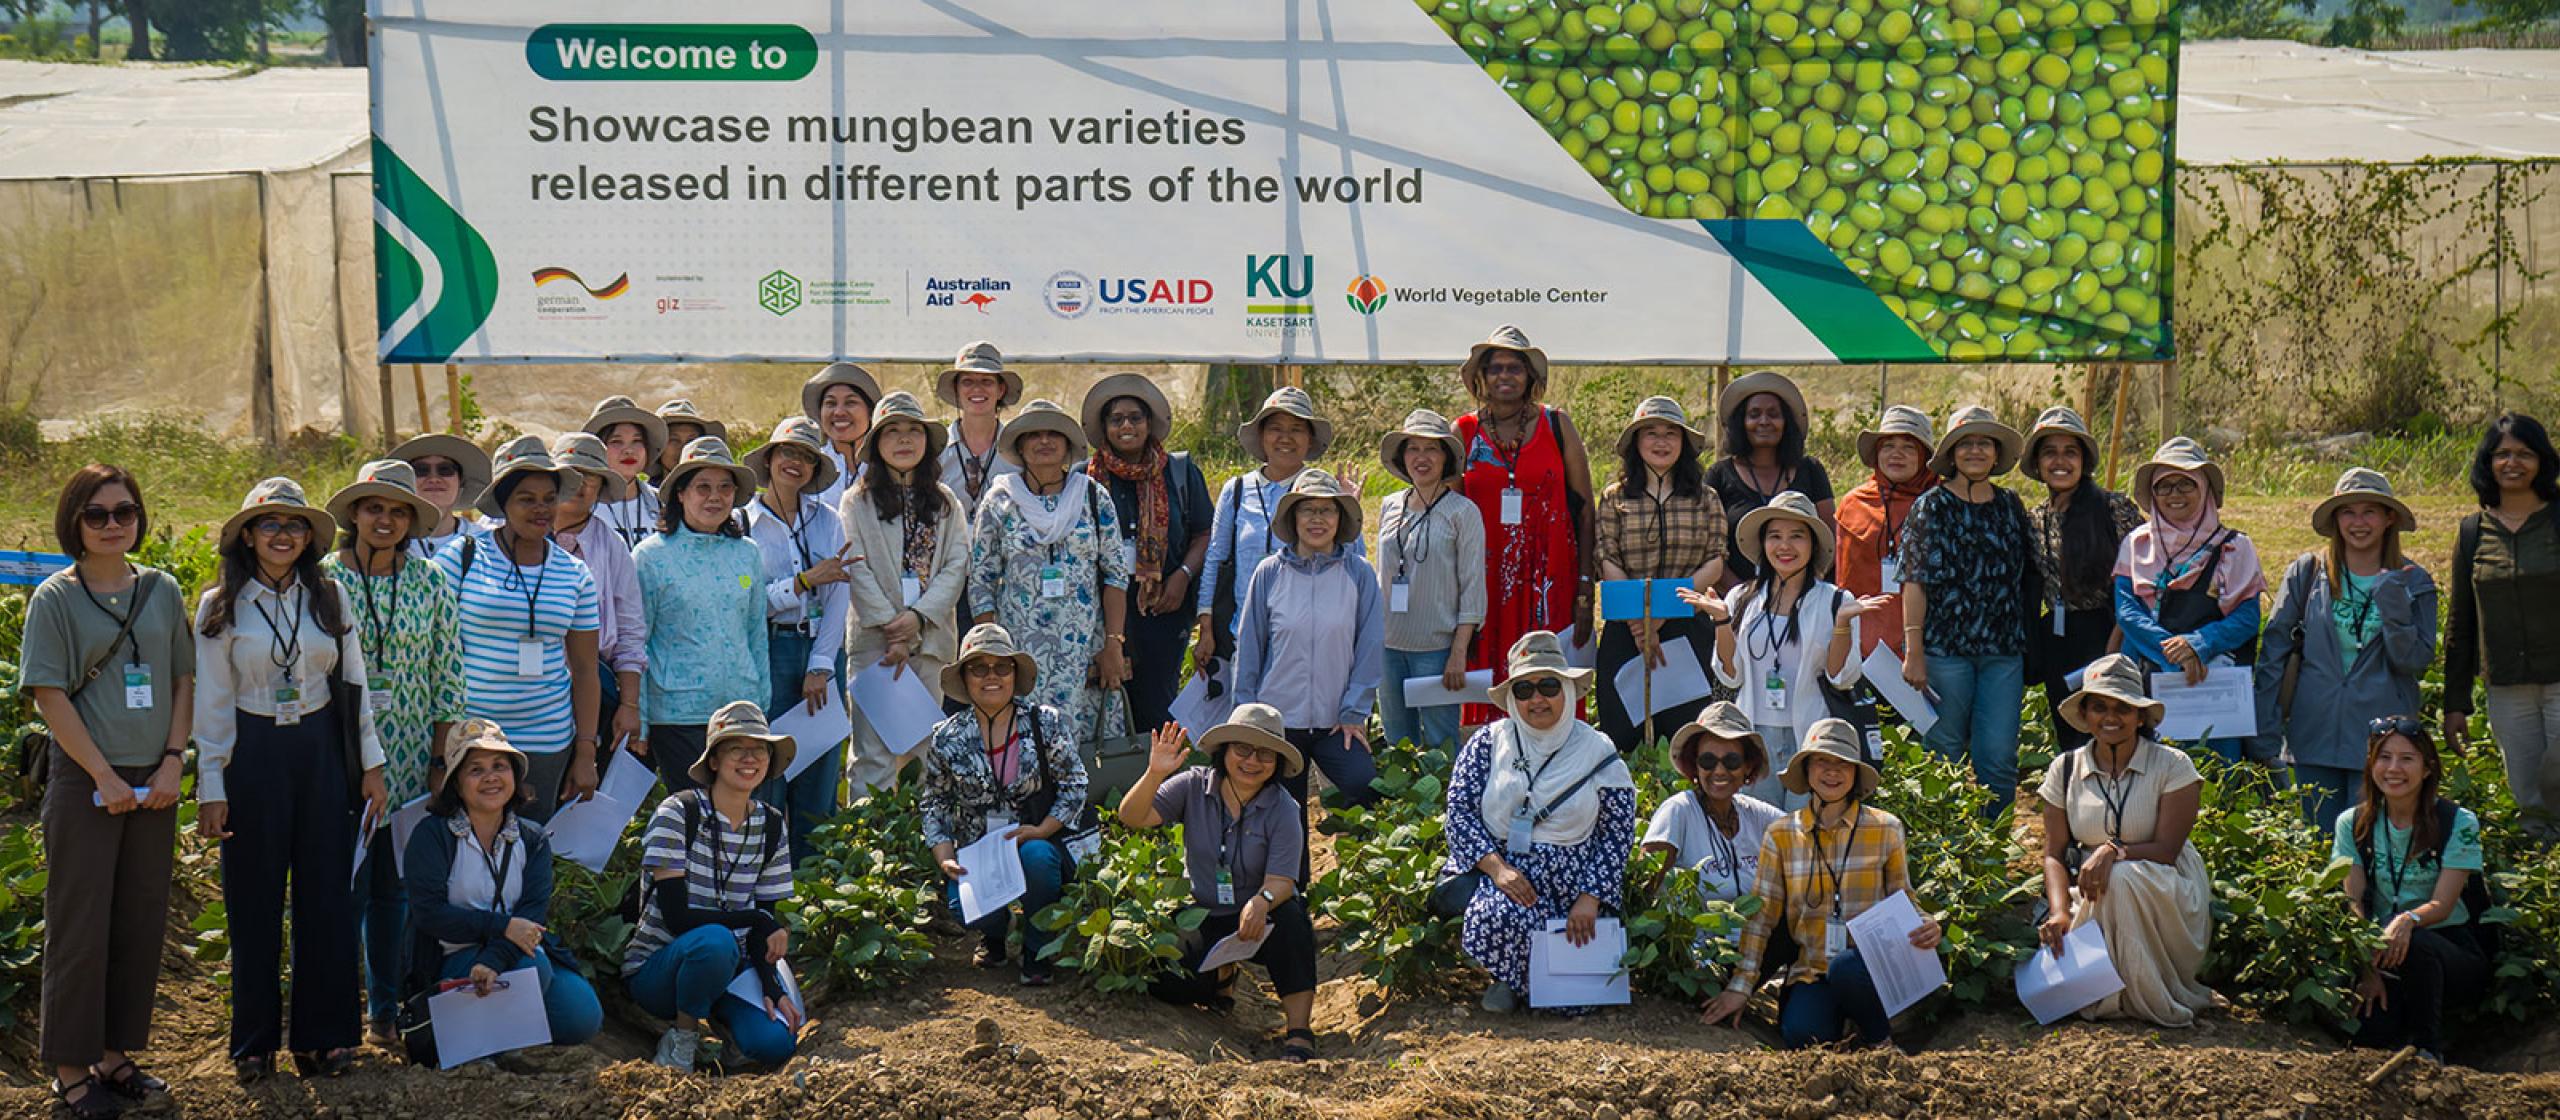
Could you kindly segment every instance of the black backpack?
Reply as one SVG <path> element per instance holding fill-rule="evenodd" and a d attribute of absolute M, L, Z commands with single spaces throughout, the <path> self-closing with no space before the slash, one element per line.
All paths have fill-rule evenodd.
<path fill-rule="evenodd" d="M 2468 913 L 2464 927 L 2470 930 L 2484 956 L 2495 958 L 2499 950 L 2501 937 L 2498 924 L 2485 921 L 2487 913 L 2502 901 L 2490 887 L 2486 867 L 2468 875 L 2460 899 Z M 2435 817 L 2445 825 L 2435 839 L 2428 859 L 2441 870 L 2443 856 L 2460 809 L 2452 800 L 2439 797 L 2434 804 Z M 2375 853 L 2370 835 L 2356 840 L 2358 862 L 2367 872 L 2367 911 L 2370 915 L 2378 909 L 2374 904 L 2379 884 L 2373 872 Z"/>
<path fill-rule="evenodd" d="M 694 789 L 672 795 L 678 800 L 684 815 L 684 850 L 688 853 L 699 838 L 708 800 L 708 790 Z M 617 907 L 617 914 L 636 929 L 641 919 L 641 912 L 648 890 L 648 878 L 645 869 L 627 888 Z M 750 800 L 751 813 L 773 813 L 775 819 L 769 821 L 764 833 L 763 862 L 768 865 L 780 851 L 787 830 L 778 812 L 761 803 Z"/>

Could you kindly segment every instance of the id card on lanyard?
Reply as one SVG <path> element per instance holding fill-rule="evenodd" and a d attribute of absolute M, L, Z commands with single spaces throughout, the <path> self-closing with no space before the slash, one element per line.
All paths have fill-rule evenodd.
<path fill-rule="evenodd" d="M 1815 828 L 1811 831 L 1818 865 L 1830 875 L 1831 897 L 1825 922 L 1824 939 L 1826 962 L 1835 960 L 1849 950 L 1849 939 L 1844 910 L 1844 882 L 1847 865 L 1854 853 L 1858 822 L 1854 815 L 1851 819 L 1848 835 L 1838 861 L 1831 860 L 1822 842 L 1817 810 Z"/>
<path fill-rule="evenodd" d="M 147 710 L 153 706 L 154 694 L 151 669 L 147 664 L 134 663 L 127 665 L 124 671 L 124 683 L 125 705 L 128 710 Z"/>

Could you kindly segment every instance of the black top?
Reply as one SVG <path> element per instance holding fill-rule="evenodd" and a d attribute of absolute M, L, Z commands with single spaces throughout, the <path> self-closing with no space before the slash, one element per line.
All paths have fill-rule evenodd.
<path fill-rule="evenodd" d="M 1707 470 L 1704 481 L 1719 497 L 1725 514 L 1728 538 L 1724 557 L 1729 578 L 1743 582 L 1757 577 L 1758 569 L 1739 549 L 1738 532 L 1743 516 L 1768 504 L 1777 494 L 1791 489 L 1803 494 L 1816 505 L 1836 498 L 1826 471 L 1818 460 L 1807 454 L 1773 490 L 1761 491 L 1731 457 L 1722 458 Z"/>

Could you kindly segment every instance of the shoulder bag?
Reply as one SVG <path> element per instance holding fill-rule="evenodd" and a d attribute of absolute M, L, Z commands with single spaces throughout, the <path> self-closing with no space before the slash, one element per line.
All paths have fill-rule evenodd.
<path fill-rule="evenodd" d="M 1459 873 L 1442 878 L 1431 890 L 1427 903 L 1430 913 L 1443 918 L 1455 918 L 1463 916 L 1472 899 L 1489 877 L 1482 869 L 1470 868 Z M 1622 760 L 1613 755 L 1604 758 L 1534 814 L 1533 821 L 1542 824 L 1562 805 L 1612 764 Z"/>

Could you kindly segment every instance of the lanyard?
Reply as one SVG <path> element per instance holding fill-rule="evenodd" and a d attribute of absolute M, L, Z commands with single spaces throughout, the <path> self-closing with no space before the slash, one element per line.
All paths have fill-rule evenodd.
<path fill-rule="evenodd" d="M 1427 559 L 1429 538 L 1429 519 L 1442 500 L 1448 496 L 1449 490 L 1444 487 L 1419 514 L 1412 514 L 1408 505 L 1408 518 L 1397 535 L 1399 576 L 1408 583 L 1417 561 Z"/>
<path fill-rule="evenodd" d="M 999 789 L 1009 788 L 1019 778 L 1021 768 L 1016 748 L 1023 738 L 1023 730 L 1018 719 L 1009 719 L 1005 734 L 997 746 L 983 748 L 991 778 Z M 1013 774 L 1009 779 L 998 764 L 1009 756 L 1014 758 Z"/>
<path fill-rule="evenodd" d="M 1785 616 L 1785 630 L 1781 632 L 1774 609 L 1775 587 L 1771 585 L 1761 598 L 1761 613 L 1754 626 L 1744 630 L 1747 658 L 1754 662 L 1773 657 L 1785 646 L 1797 642 L 1800 631 L 1800 613 L 1804 598 L 1810 591 L 1809 584 L 1797 597 Z M 1760 643 L 1761 633 L 1769 639 L 1765 649 Z"/>
<path fill-rule="evenodd" d="M 1895 499 L 1900 493 L 1898 486 L 1889 482 L 1881 490 L 1881 514 L 1885 529 L 1882 551 L 1886 556 L 1898 556 L 1902 525 L 1907 522 L 1911 507 L 1906 503 L 1903 519 L 1899 522 L 1893 517 L 1892 508 Z M 1899 589 L 1886 589 L 1886 594 L 1896 593 Z M 1915 504 L 1918 495 L 1914 494 Z"/>
<path fill-rule="evenodd" d="M 2119 845 L 2123 843 L 2123 821 L 2131 799 L 2132 787 L 2129 772 L 2121 784 L 2111 783 L 2098 769 L 2094 749 L 2089 780 L 2097 790 L 2106 809 L 2106 830 L 2111 840 Z"/>
<path fill-rule="evenodd" d="M 1506 449 L 1495 430 L 1494 423 L 1486 418 L 1481 408 L 1476 414 L 1480 436 L 1497 461 L 1505 469 L 1507 478 L 1506 488 L 1518 490 L 1517 460 L 1536 434 L 1538 418 L 1533 418 L 1517 445 Z"/>
<path fill-rule="evenodd" d="M 1229 813 L 1224 798 L 1224 778 L 1217 778 L 1212 782 L 1211 799 L 1215 804 L 1220 817 L 1218 867 L 1228 873 L 1230 883 L 1241 878 L 1231 860 L 1231 852 L 1240 846 L 1233 843 L 1234 835 L 1241 825 L 1243 818 Z"/>
<path fill-rule="evenodd" d="M 725 836 L 721 815 L 705 790 L 703 794 L 703 810 L 709 816 L 714 903 L 717 908 L 727 909 L 729 886 L 735 873 L 743 866 L 752 847 L 749 833 L 755 819 L 754 802 L 750 801 L 747 808 L 747 823 L 740 826 L 738 848 L 733 856 L 724 852 Z"/>
<path fill-rule="evenodd" d="M 1742 882 L 1737 848 L 1732 838 L 1727 836 L 1707 812 L 1703 799 L 1698 799 L 1695 803 L 1705 823 L 1714 857 L 1725 869 L 1729 880 L 1733 885 L 1735 896 L 1739 897 L 1746 889 Z M 1740 824 L 1739 811 L 1736 807 L 1737 831 Z"/>
<path fill-rule="evenodd" d="M 523 591 L 527 605 L 526 638 L 537 637 L 538 607 L 543 587 L 547 581 L 549 566 L 547 554 L 538 567 L 536 575 L 528 588 L 519 566 L 514 559 L 511 548 L 500 542 L 501 551 L 505 554 L 505 573 L 500 576 L 501 584 L 511 580 L 516 589 Z M 492 533 L 492 540 L 497 542 L 504 529 Z"/>
<path fill-rule="evenodd" d="M 290 677 L 300 658 L 302 641 L 301 627 L 305 617 L 307 599 L 298 583 L 293 586 L 293 604 L 289 614 L 291 626 L 280 624 L 275 616 L 266 609 L 263 598 L 253 599 L 252 604 L 270 628 L 270 658 L 275 667 Z M 283 591 L 274 591 L 280 599 Z"/>
<path fill-rule="evenodd" d="M 2410 849 L 2414 844 L 2415 835 L 2414 820 L 2412 828 L 2400 834 L 2401 845 L 2395 853 L 2387 842 L 2391 826 L 2386 814 L 2377 830 L 2386 842 L 2377 844 L 2377 864 L 2387 857 L 2391 861 L 2386 867 L 2392 890 L 2386 902 L 2394 908 L 2399 907 L 2406 872 L 2412 862 Z"/>
<path fill-rule="evenodd" d="M 378 611 L 373 586 L 376 578 L 368 572 L 359 572 L 355 580 L 362 599 L 366 622 L 361 638 L 369 670 L 383 668 L 382 650 L 387 643 L 389 628 L 382 614 Z M 388 578 L 389 588 L 386 597 L 389 601 L 390 621 L 398 621 L 399 582 L 406 561 L 396 566 Z"/>
<path fill-rule="evenodd" d="M 1822 841 L 1818 808 L 1815 812 L 1814 828 L 1810 829 L 1817 856 L 1817 866 L 1829 872 L 1832 885 L 1831 917 L 1835 920 L 1843 919 L 1844 878 L 1847 865 L 1854 851 L 1862 810 L 1853 805 L 1848 836 L 1839 859 L 1836 863 L 1829 859 Z"/>
<path fill-rule="evenodd" d="M 487 849 L 479 848 L 477 854 L 491 878 L 493 903 L 492 910 L 502 913 L 508 911 L 504 894 L 505 881 L 515 853 L 516 845 L 505 841 L 503 829 L 499 841 L 500 855 L 493 861 Z"/>
<path fill-rule="evenodd" d="M 981 498 L 992 471 L 998 448 L 997 442 L 993 442 L 983 455 L 971 452 L 966 446 L 956 423 L 950 429 L 950 447 L 962 464 L 964 484 L 973 504 Z"/>
<path fill-rule="evenodd" d="M 807 508 L 801 508 L 795 517 L 785 520 L 784 523 L 799 561 L 799 571 L 805 571 L 815 565 L 807 543 L 806 534 L 809 519 Z M 769 513 L 778 519 L 782 516 L 762 495 L 755 500 Z"/>
<path fill-rule="evenodd" d="M 1758 482 L 1757 467 L 1740 454 L 1732 459 L 1737 479 L 1752 493 L 1762 499 L 1754 506 L 1764 506 L 1789 487 L 1793 472 L 1792 467 L 1780 466 L 1775 477 L 1773 488 L 1763 489 Z"/>
<path fill-rule="evenodd" d="M 83 593 L 95 608 L 116 623 L 120 632 L 126 632 L 126 638 L 131 654 L 127 664 L 136 665 L 143 663 L 139 651 L 138 637 L 130 633 L 132 626 L 130 614 L 120 615 L 110 609 L 90 589 L 85 581 L 78 581 Z M 134 609 L 138 609 L 141 584 L 139 574 L 128 561 L 128 572 L 134 576 L 133 590 L 136 596 Z M 107 652 L 112 656 L 112 648 Z"/>
<path fill-rule="evenodd" d="M 606 504 L 604 508 L 609 524 L 628 546 L 637 544 L 637 538 L 647 535 L 648 527 L 645 523 L 649 515 L 642 509 L 646 492 L 636 492 L 623 501 Z M 638 479 L 630 480 L 634 486 L 639 485 Z"/>

